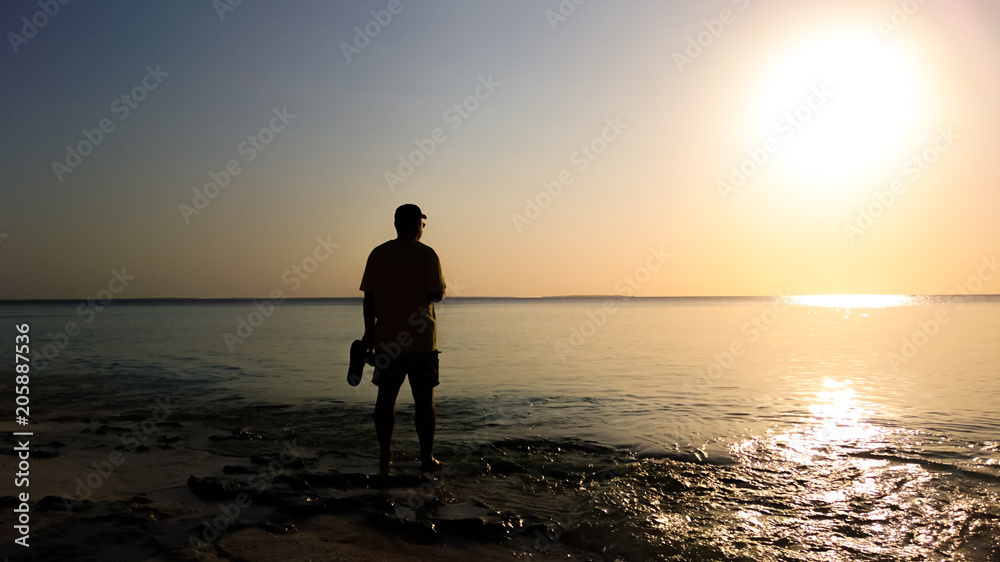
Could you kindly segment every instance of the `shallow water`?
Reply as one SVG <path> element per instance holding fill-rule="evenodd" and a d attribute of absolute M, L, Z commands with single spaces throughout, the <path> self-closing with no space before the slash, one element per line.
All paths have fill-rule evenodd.
<path fill-rule="evenodd" d="M 546 550 L 553 541 L 627 560 L 683 559 L 732 560 L 1000 560 L 1000 376 L 1000 302 L 989 297 L 961 301 L 940 297 L 816 306 L 782 299 L 578 299 L 445 301 L 438 310 L 442 384 L 437 390 L 438 425 L 437 456 L 452 464 L 433 492 L 446 504 L 478 500 L 493 509 L 548 523 L 547 531 L 533 531 L 532 549 Z M 319 459 L 319 469 L 374 473 L 376 451 L 371 411 L 375 396 L 370 366 L 357 389 L 346 384 L 347 350 L 362 328 L 360 302 L 325 301 L 279 305 L 231 354 L 223 334 L 236 334 L 240 319 L 256 321 L 251 303 L 119 304 L 84 318 L 73 305 L 8 305 L 0 308 L 5 338 L 13 340 L 12 324 L 29 321 L 39 352 L 73 320 L 83 328 L 62 350 L 53 343 L 33 376 L 33 423 L 78 417 L 141 415 L 153 408 L 157 397 L 168 397 L 179 408 L 172 421 L 197 420 L 200 430 L 180 435 L 187 447 L 225 455 L 246 444 L 211 441 L 205 426 L 224 432 L 245 430 L 272 440 L 295 439 Z M 411 470 L 417 447 L 412 424 L 412 401 L 403 391 L 398 409 L 396 445 L 401 471 Z"/>

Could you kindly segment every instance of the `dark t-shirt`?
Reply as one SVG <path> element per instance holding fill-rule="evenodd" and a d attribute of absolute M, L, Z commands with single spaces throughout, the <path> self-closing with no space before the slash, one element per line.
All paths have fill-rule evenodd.
<path fill-rule="evenodd" d="M 376 322 L 373 337 L 376 352 L 383 349 L 382 344 L 392 347 L 391 342 L 399 343 L 403 354 L 433 351 L 437 349 L 435 316 L 433 304 L 427 295 L 444 292 L 445 284 L 439 258 L 432 248 L 418 241 L 394 239 L 378 246 L 370 253 L 359 290 L 373 294 Z"/>

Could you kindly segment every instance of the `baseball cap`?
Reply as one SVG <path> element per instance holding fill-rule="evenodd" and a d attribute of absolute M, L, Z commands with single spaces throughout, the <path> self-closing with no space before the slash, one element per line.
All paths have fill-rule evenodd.
<path fill-rule="evenodd" d="M 426 219 L 427 217 L 422 212 L 418 206 L 414 204 L 404 204 L 396 208 L 394 220 L 397 222 L 406 222 L 418 219 Z"/>

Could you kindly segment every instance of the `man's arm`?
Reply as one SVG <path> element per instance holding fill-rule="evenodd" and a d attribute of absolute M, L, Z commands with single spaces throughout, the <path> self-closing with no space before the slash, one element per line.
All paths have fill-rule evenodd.
<path fill-rule="evenodd" d="M 426 273 L 427 293 L 427 297 L 430 302 L 438 302 L 443 299 L 446 288 L 445 282 L 439 258 L 431 249 L 433 257 L 428 263 L 429 267 Z"/>
<path fill-rule="evenodd" d="M 374 293 L 367 291 L 364 293 L 363 306 L 364 325 L 365 331 L 362 340 L 366 347 L 366 351 L 372 350 L 374 346 L 373 342 L 374 330 L 376 320 L 374 306 Z"/>

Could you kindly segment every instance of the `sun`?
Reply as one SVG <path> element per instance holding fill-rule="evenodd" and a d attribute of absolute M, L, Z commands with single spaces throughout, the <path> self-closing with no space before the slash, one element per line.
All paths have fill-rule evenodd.
<path fill-rule="evenodd" d="M 792 180 L 812 184 L 842 184 L 847 181 L 864 180 L 902 153 L 914 130 L 920 130 L 921 89 L 913 62 L 902 52 L 903 46 L 887 42 L 873 28 L 828 30 L 818 32 L 783 53 L 762 82 L 757 125 L 769 129 L 780 147 L 775 162 L 782 173 L 790 175 Z"/>

